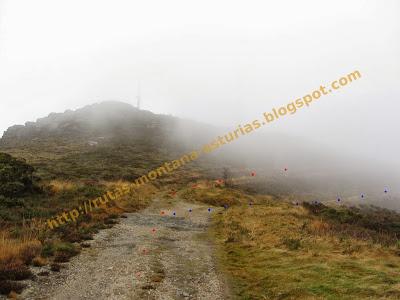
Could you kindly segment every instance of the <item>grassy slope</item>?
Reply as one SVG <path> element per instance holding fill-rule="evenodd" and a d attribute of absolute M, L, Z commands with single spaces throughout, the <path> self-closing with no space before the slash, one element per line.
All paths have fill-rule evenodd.
<path fill-rule="evenodd" d="M 241 299 L 373 299 L 379 298 L 392 299 L 400 299 L 400 259 L 395 249 L 374 243 L 327 233 L 328 224 L 309 215 L 304 208 L 282 203 L 269 203 L 260 205 L 232 207 L 215 220 L 214 232 L 218 241 L 221 260 L 231 278 L 235 294 Z"/>
<path fill-rule="evenodd" d="M 400 299 L 400 254 L 396 238 L 388 238 L 379 227 L 374 231 L 368 222 L 369 229 L 347 219 L 343 225 L 343 218 L 332 219 L 332 215 L 316 214 L 301 205 L 297 206 L 284 201 L 279 201 L 270 196 L 252 194 L 250 195 L 236 189 L 208 187 L 201 183 L 197 189 L 189 189 L 182 194 L 184 198 L 216 205 L 229 205 L 228 209 L 215 217 L 211 233 L 217 244 L 217 255 L 223 270 L 227 274 L 235 299 Z M 336 215 L 351 215 L 344 207 L 343 212 L 338 208 Z M 388 212 L 380 211 L 369 217 L 376 218 Z M 400 218 L 392 216 L 393 224 Z"/>

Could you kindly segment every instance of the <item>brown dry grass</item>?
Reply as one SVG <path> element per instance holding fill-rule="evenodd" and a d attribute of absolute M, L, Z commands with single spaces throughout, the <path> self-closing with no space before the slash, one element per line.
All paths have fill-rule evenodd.
<path fill-rule="evenodd" d="M 56 194 L 66 191 L 70 191 L 76 189 L 79 184 L 75 182 L 70 181 L 56 180 L 51 180 L 49 183 L 49 187 L 50 191 Z"/>
<path fill-rule="evenodd" d="M 45 266 L 48 262 L 45 258 L 38 256 L 36 257 L 32 260 L 32 265 L 37 266 L 35 267 L 40 267 Z"/>
<path fill-rule="evenodd" d="M 311 231 L 318 234 L 326 234 L 331 230 L 331 226 L 328 223 L 321 220 L 312 220 L 309 226 L 310 231 Z"/>
<path fill-rule="evenodd" d="M 41 246 L 41 242 L 39 240 L 30 238 L 20 239 L 12 239 L 8 237 L 8 233 L 4 232 L 0 232 L 0 262 L 4 263 L 5 262 L 19 260 L 25 263 L 30 263 L 33 258 L 40 253 Z"/>
<path fill-rule="evenodd" d="M 70 257 L 78 253 L 71 243 L 90 239 L 98 230 L 109 227 L 116 223 L 119 215 L 125 212 L 133 212 L 148 206 L 158 189 L 153 184 L 147 184 L 137 189 L 133 189 L 133 185 L 125 181 L 116 181 L 114 182 L 97 182 L 96 184 L 108 190 L 122 189 L 128 186 L 132 188 L 129 194 L 123 196 L 94 211 L 90 214 L 81 216 L 77 223 L 71 223 L 59 227 L 55 230 L 51 230 L 45 225 L 45 220 L 35 219 L 27 220 L 23 219 L 20 224 L 10 225 L 0 232 L 0 279 L 1 285 L 0 290 L 7 293 L 10 289 L 9 280 L 18 280 L 28 278 L 32 275 L 27 265 L 32 264 L 41 267 L 49 262 L 39 255 L 45 252 L 47 256 L 53 256 L 56 261 L 68 261 Z M 74 202 L 79 203 L 77 198 L 85 199 L 78 194 L 86 191 L 92 193 L 90 189 L 85 190 L 85 185 L 81 182 L 54 180 L 48 185 L 50 194 L 58 194 L 69 199 L 71 208 Z M 69 210 L 65 206 L 65 211 Z"/>
<path fill-rule="evenodd" d="M 27 266 L 40 252 L 42 246 L 39 240 L 29 239 L 18 240 L 9 238 L 7 233 L 2 232 L 0 235 L 0 283 L 2 291 L 6 293 L 10 292 L 6 285 L 3 285 L 8 282 L 5 280 L 23 280 L 31 277 L 32 273 Z"/>
<path fill-rule="evenodd" d="M 233 291 L 238 299 L 400 299 L 400 258 L 394 247 L 386 247 L 382 244 L 342 235 L 331 227 L 327 222 L 309 214 L 303 207 L 277 201 L 262 204 L 233 206 L 215 218 L 213 233 L 219 245 L 217 253 L 223 268 L 230 278 Z"/>
<path fill-rule="evenodd" d="M 104 182 L 100 183 L 105 187 L 105 191 L 111 191 L 115 194 L 118 189 L 123 190 L 127 187 L 131 188 L 129 193 L 110 201 L 106 205 L 102 205 L 89 214 L 80 216 L 77 222 L 62 226 L 56 229 L 61 239 L 67 242 L 82 242 L 80 241 L 91 239 L 93 235 L 102 229 L 107 228 L 118 222 L 116 219 L 125 212 L 135 212 L 148 206 L 153 196 L 159 190 L 154 186 L 150 184 L 142 186 L 138 189 L 134 189 L 131 183 L 124 181 Z"/>
<path fill-rule="evenodd" d="M 154 185 L 150 184 L 143 185 L 138 188 L 134 188 L 135 186 L 129 182 L 123 181 L 118 181 L 116 182 L 109 183 L 109 188 L 116 188 L 123 189 L 129 186 L 130 190 L 130 193 L 122 197 L 116 201 L 116 207 L 130 212 L 139 210 L 144 208 L 148 206 L 151 201 L 152 197 L 155 195 L 158 190 Z"/>
<path fill-rule="evenodd" d="M 16 292 L 12 291 L 11 291 L 8 296 L 9 299 L 18 299 L 18 294 Z"/>
<path fill-rule="evenodd" d="M 250 203 L 254 204 L 261 203 L 268 203 L 275 199 L 271 196 L 265 195 L 248 195 L 243 191 L 239 189 L 225 187 L 223 186 L 215 185 L 215 181 L 198 181 L 196 184 L 196 188 L 193 188 L 193 183 L 190 183 L 188 187 L 181 192 L 180 196 L 189 201 L 196 201 L 216 206 L 222 206 L 227 205 L 229 206 L 246 204 L 247 205 Z"/>

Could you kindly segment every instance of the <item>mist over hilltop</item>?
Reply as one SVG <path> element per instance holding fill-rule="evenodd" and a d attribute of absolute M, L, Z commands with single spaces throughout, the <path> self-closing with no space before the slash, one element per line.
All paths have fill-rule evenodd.
<path fill-rule="evenodd" d="M 0 141 L 2 146 L 12 146 L 37 141 L 41 139 L 52 138 L 56 138 L 67 139 L 73 141 L 84 141 L 90 139 L 116 139 L 127 138 L 130 140 L 135 140 L 150 139 L 156 141 L 161 145 L 167 136 L 171 134 L 168 139 L 172 140 L 179 135 L 182 137 L 181 144 L 184 139 L 193 134 L 199 138 L 209 129 L 206 125 L 187 121 L 170 116 L 157 114 L 144 110 L 140 110 L 127 103 L 114 101 L 107 101 L 86 106 L 76 110 L 68 110 L 63 113 L 51 113 L 46 117 L 40 118 L 35 122 L 26 122 L 25 125 L 16 125 L 7 129 Z"/>
<path fill-rule="evenodd" d="M 0 140 L 0 150 L 25 159 L 38 169 L 42 176 L 46 178 L 55 178 L 59 177 L 69 179 L 75 178 L 110 179 L 126 179 L 131 180 L 141 175 L 148 170 L 191 150 L 212 137 L 213 126 L 203 124 L 170 116 L 155 114 L 149 111 L 140 110 L 126 103 L 114 102 L 95 103 L 76 110 L 68 110 L 63 113 L 53 113 L 34 122 L 29 122 L 24 125 L 11 126 Z"/>
<path fill-rule="evenodd" d="M 199 147 L 276 107 L 281 106 L 355 70 L 363 76 L 353 84 L 322 99 L 308 108 L 237 140 L 209 155 L 218 158 L 225 165 L 254 169 L 285 186 L 278 190 L 315 191 L 354 195 L 371 190 L 382 192 L 385 186 L 393 193 L 399 192 L 400 144 L 397 138 L 399 101 L 398 70 L 399 37 L 398 1 L 337 1 L 327 9 L 324 2 L 311 0 L 306 3 L 257 1 L 253 3 L 204 1 L 199 5 L 179 1 L 157 2 L 159 9 L 156 13 L 152 2 L 117 2 L 97 1 L 95 12 L 92 3 L 65 2 L 61 6 L 50 1 L 26 3 L 23 9 L 14 1 L 2 1 L 0 13 L 0 93 L 2 117 L 0 123 L 1 131 L 13 124 L 31 121 L 52 111 L 74 110 L 55 114 L 23 126 L 14 126 L 8 129 L 0 143 L 2 149 L 26 158 L 40 166 L 47 166 L 50 159 L 63 160 L 62 168 L 56 171 L 48 169 L 58 175 L 69 176 L 78 171 L 83 176 L 102 173 L 106 177 L 117 176 L 115 165 L 129 166 L 131 174 L 138 174 L 148 166 L 136 169 L 135 165 L 144 161 L 143 153 L 148 153 L 145 159 L 154 163 Z M 108 99 L 136 103 L 137 96 L 148 111 L 139 110 L 128 104 L 86 105 Z M 74 171 L 64 175 L 64 170 L 75 164 Z M 124 171 L 122 176 L 131 177 L 130 172 Z M 282 175 L 285 166 L 290 170 Z M 99 171 L 110 167 L 110 172 Z M 75 21 L 71 27 L 71 15 Z"/>
<path fill-rule="evenodd" d="M 32 158 L 35 166 L 35 155 L 40 156 L 45 153 L 50 156 L 55 156 L 55 161 L 67 166 L 65 170 L 80 161 L 75 171 L 54 173 L 51 160 L 44 164 L 41 159 L 36 162 L 38 166 L 45 164 L 49 173 L 67 176 L 78 173 L 84 176 L 94 176 L 94 174 L 116 178 L 133 178 L 140 175 L 147 170 L 146 164 L 138 168 L 146 160 L 153 167 L 188 151 L 196 150 L 201 151 L 203 145 L 208 144 L 232 130 L 231 128 L 219 127 L 138 109 L 129 104 L 115 101 L 110 101 L 89 105 L 74 111 L 68 110 L 63 113 L 52 113 L 38 121 L 10 127 L 0 141 L 0 149 L 28 159 Z M 259 191 L 287 194 L 307 195 L 321 199 L 331 199 L 337 196 L 355 198 L 362 193 L 369 195 L 367 201 L 390 207 L 397 206 L 391 201 L 381 202 L 383 189 L 390 189 L 391 195 L 398 195 L 398 172 L 387 166 L 350 155 L 344 155 L 308 139 L 283 133 L 259 130 L 235 140 L 204 156 L 202 162 L 203 168 L 212 169 L 213 176 L 221 176 L 224 167 L 238 174 L 232 176 L 248 175 L 251 169 L 258 174 L 253 182 Z M 113 171 L 117 168 L 124 171 Z"/>

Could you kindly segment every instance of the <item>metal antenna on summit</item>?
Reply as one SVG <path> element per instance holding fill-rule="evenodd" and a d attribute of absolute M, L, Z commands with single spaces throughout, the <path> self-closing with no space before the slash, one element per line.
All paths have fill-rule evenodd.
<path fill-rule="evenodd" d="M 140 81 L 138 81 L 137 90 L 137 108 L 140 109 L 141 100 L 140 89 Z"/>

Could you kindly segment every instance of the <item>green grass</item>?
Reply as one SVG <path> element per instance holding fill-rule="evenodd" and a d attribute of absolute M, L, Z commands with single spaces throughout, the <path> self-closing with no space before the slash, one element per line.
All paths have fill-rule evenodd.
<path fill-rule="evenodd" d="M 344 255 L 348 240 L 342 241 L 333 233 L 323 234 L 317 232 L 321 221 L 308 214 L 306 210 L 300 207 L 292 207 L 285 203 L 255 205 L 253 209 L 246 206 L 236 206 L 227 210 L 221 215 L 216 216 L 213 227 L 211 231 L 218 244 L 218 257 L 222 269 L 228 276 L 235 299 L 395 299 L 400 299 L 400 271 L 398 267 L 400 260 L 392 248 L 355 239 L 350 239 L 355 251 Z M 305 220 L 308 225 L 304 226 Z"/>

